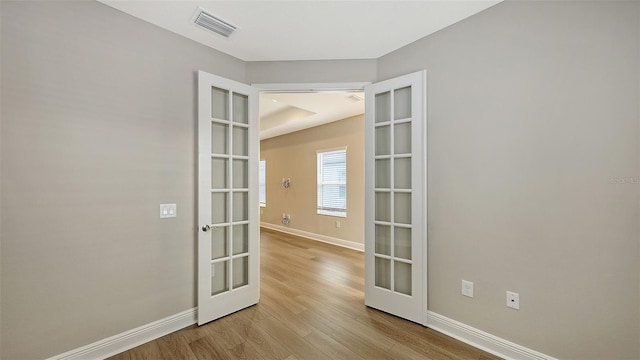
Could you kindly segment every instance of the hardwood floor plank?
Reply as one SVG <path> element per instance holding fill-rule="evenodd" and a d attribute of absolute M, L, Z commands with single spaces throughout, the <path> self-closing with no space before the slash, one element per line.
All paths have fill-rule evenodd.
<path fill-rule="evenodd" d="M 185 328 L 179 331 L 179 333 L 186 341 L 188 343 L 198 340 L 209 335 L 210 334 L 207 329 L 206 325 L 204 326 L 191 325 L 191 326 Z"/>
<path fill-rule="evenodd" d="M 388 350 L 388 354 L 395 360 L 405 359 L 406 360 L 424 359 L 425 360 L 444 360 L 451 359 L 448 357 L 438 357 L 428 356 L 423 353 L 417 352 L 401 343 L 396 343 L 392 348 Z"/>
<path fill-rule="evenodd" d="M 292 312 L 287 310 L 286 307 L 276 302 L 269 302 L 265 301 L 265 304 L 262 304 L 262 308 L 269 314 L 280 321 L 286 324 L 286 326 L 297 334 L 298 336 L 303 337 L 305 336 L 314 330 L 313 325 L 302 321 L 294 315 L 297 315 Z"/>
<path fill-rule="evenodd" d="M 385 343 L 387 342 L 379 343 L 369 337 L 351 330 L 338 326 L 330 319 L 325 316 L 321 315 L 317 312 L 306 312 L 299 315 L 307 321 L 314 323 L 317 329 L 347 347 L 352 351 L 364 358 L 371 359 L 393 359 L 386 354 L 393 344 L 393 342 Z"/>
<path fill-rule="evenodd" d="M 224 349 L 224 348 L 208 337 L 204 337 L 190 343 L 188 343 L 193 353 L 198 360 L 209 360 L 230 359 L 231 357 Z"/>
<path fill-rule="evenodd" d="M 320 331 L 316 330 L 304 337 L 308 342 L 320 349 L 331 359 L 340 359 L 344 360 L 357 359 L 365 359 L 352 351 L 347 347 Z"/>
<path fill-rule="evenodd" d="M 283 293 L 282 288 L 287 286 L 283 284 L 279 286 L 268 285 L 261 287 L 261 297 L 268 298 L 273 301 L 266 302 L 270 305 L 276 305 L 289 313 L 298 314 L 306 309 L 304 306 L 294 300 L 294 296 L 288 296 Z"/>
<path fill-rule="evenodd" d="M 258 326 L 263 330 L 281 343 L 296 356 L 302 359 L 307 359 L 326 358 L 326 355 L 319 349 L 314 346 L 303 338 L 299 336 L 285 325 L 275 318 L 270 317 L 257 321 Z"/>
<path fill-rule="evenodd" d="M 162 353 L 161 349 L 158 345 L 157 340 L 155 340 L 139 346 L 129 351 L 130 359 L 133 360 L 166 360 Z"/>
<path fill-rule="evenodd" d="M 329 297 L 331 298 L 321 300 L 316 297 L 312 297 L 305 295 L 301 295 L 296 299 L 306 305 L 307 307 L 333 318 L 337 321 L 343 321 L 347 319 L 354 320 L 364 314 L 365 308 L 363 303 L 358 302 L 356 306 L 349 306 L 344 303 L 350 303 L 354 305 L 357 303 L 351 299 L 347 299 L 343 297 Z"/>
<path fill-rule="evenodd" d="M 257 351 L 248 341 L 237 345 L 233 348 L 227 351 L 229 355 L 230 355 L 232 359 L 241 360 L 253 360 L 274 359 L 270 357 L 267 358 L 263 357 L 262 353 Z"/>
<path fill-rule="evenodd" d="M 234 349 L 239 345 L 245 342 L 246 338 L 232 330 L 237 326 L 236 321 L 237 316 L 233 316 L 232 315 L 219 319 L 208 324 L 206 324 L 206 328 L 209 333 L 209 337 L 216 340 L 214 341 L 226 350 Z"/>
<path fill-rule="evenodd" d="M 260 327 L 256 325 L 257 322 L 252 321 L 252 325 L 249 330 L 245 334 L 246 339 L 254 348 L 259 349 L 260 353 L 267 359 L 284 359 L 292 356 L 292 352 L 285 347 L 281 342 L 274 338 Z"/>
<path fill-rule="evenodd" d="M 188 343 L 183 336 L 177 333 L 172 333 L 161 338 L 157 339 L 158 346 L 163 355 L 165 359 L 170 360 L 196 360 L 195 356 L 191 350 Z"/>

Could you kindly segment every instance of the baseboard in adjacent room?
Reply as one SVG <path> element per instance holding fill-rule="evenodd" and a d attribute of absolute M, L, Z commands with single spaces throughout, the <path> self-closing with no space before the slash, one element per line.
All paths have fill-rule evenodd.
<path fill-rule="evenodd" d="M 260 226 L 267 229 L 301 237 L 313 240 L 327 243 L 363 252 L 364 250 L 364 244 L 358 243 L 336 238 L 318 234 L 313 233 L 278 225 L 262 222 L 261 221 Z"/>
<path fill-rule="evenodd" d="M 197 315 L 197 308 L 193 308 L 165 318 L 139 327 L 90 344 L 47 359 L 48 360 L 57 360 L 102 359 L 115 355 L 161 337 L 196 323 Z"/>
<path fill-rule="evenodd" d="M 427 313 L 427 326 L 437 331 L 475 347 L 506 359 L 523 360 L 558 360 L 552 357 L 511 342 L 465 324 L 436 313 L 429 311 Z"/>

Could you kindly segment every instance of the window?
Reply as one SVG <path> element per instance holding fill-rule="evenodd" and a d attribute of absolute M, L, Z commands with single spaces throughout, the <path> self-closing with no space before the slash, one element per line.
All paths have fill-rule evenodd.
<path fill-rule="evenodd" d="M 260 207 L 266 207 L 266 161 L 264 160 L 260 160 L 259 163 L 259 201 Z"/>
<path fill-rule="evenodd" d="M 321 152 L 317 152 L 317 213 L 319 214 L 346 217 L 346 150 L 342 150 Z"/>

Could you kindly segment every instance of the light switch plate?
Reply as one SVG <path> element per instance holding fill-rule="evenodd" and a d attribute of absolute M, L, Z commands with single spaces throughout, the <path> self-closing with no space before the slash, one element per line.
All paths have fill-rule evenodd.
<path fill-rule="evenodd" d="M 160 218 L 169 218 L 176 217 L 177 215 L 177 205 L 175 204 L 160 204 Z"/>
<path fill-rule="evenodd" d="M 473 298 L 474 296 L 474 286 L 473 282 L 462 280 L 462 282 L 461 291 L 462 295 L 467 296 Z"/>

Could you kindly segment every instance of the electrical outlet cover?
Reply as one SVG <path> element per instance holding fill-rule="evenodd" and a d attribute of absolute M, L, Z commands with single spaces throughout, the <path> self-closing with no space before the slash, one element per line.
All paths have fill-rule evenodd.
<path fill-rule="evenodd" d="M 506 306 L 517 310 L 519 309 L 519 294 L 514 292 L 508 291 L 506 293 Z"/>

